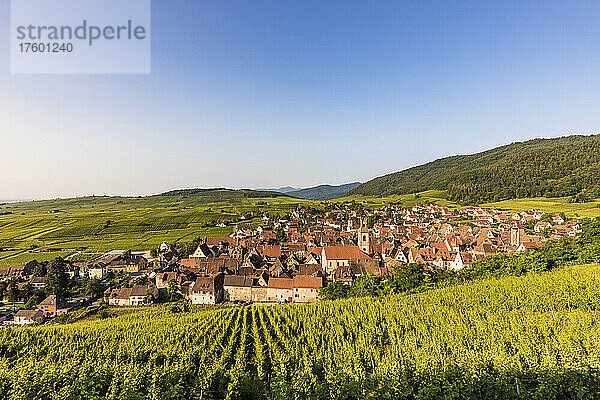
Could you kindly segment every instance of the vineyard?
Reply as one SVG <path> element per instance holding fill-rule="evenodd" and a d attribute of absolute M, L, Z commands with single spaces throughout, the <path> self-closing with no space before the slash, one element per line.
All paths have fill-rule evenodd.
<path fill-rule="evenodd" d="M 116 249 L 148 250 L 163 243 L 188 242 L 199 236 L 228 236 L 231 232 L 234 224 L 244 212 L 255 212 L 259 215 L 265 211 L 273 215 L 284 215 L 295 209 L 301 200 L 284 197 L 250 198 L 231 199 L 231 195 L 201 195 L 152 196 L 139 198 L 105 197 L 50 200 L 5 204 L 0 204 L 0 266 L 18 266 L 33 260 L 43 261 L 48 259 L 44 255 L 30 250 L 50 249 L 62 256 L 84 251 L 94 254 Z M 263 221 L 258 216 L 241 221 L 238 226 L 255 228 Z M 215 226 L 215 221 L 229 221 L 227 226 Z"/>
<path fill-rule="evenodd" d="M 130 399 L 248 399 L 255 398 L 278 399 L 480 399 L 533 398 L 538 399 L 597 398 L 600 394 L 600 271 L 597 267 L 580 267 L 548 273 L 480 281 L 385 299 L 359 299 L 286 306 L 207 307 L 177 310 L 159 306 L 124 316 L 57 326 L 0 329 L 0 397 L 14 399 L 68 399 L 91 398 Z"/>

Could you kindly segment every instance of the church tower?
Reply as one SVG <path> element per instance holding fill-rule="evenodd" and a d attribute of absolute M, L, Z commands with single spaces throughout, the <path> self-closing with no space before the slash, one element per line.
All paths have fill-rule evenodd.
<path fill-rule="evenodd" d="M 519 246 L 524 240 L 525 233 L 524 229 L 520 224 L 516 223 L 514 223 L 511 228 L 511 237 L 510 235 L 511 240 L 510 241 L 512 246 Z"/>
<path fill-rule="evenodd" d="M 361 224 L 361 227 L 358 232 L 358 245 L 360 249 L 360 250 L 367 254 L 371 254 L 370 247 L 370 233 L 367 227 L 366 227 Z"/>

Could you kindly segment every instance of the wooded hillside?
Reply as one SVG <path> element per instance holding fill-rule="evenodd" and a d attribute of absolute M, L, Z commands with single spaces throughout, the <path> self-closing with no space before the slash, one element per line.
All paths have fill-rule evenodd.
<path fill-rule="evenodd" d="M 571 136 L 552 139 L 534 139 L 529 141 L 514 143 L 472 155 L 458 155 L 436 160 L 419 166 L 373 179 L 352 190 L 349 194 L 377 195 L 404 194 L 432 189 L 447 190 L 450 200 L 471 203 L 529 197 L 555 197 L 574 196 L 573 201 L 584 201 L 598 196 L 600 192 L 600 134 L 590 136 Z"/>

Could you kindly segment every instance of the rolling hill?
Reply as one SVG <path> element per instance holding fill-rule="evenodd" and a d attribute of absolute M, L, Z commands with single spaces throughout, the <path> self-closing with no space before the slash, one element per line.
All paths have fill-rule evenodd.
<path fill-rule="evenodd" d="M 575 135 L 550 139 L 537 139 L 514 143 L 471 155 L 458 155 L 440 159 L 418 166 L 376 178 L 353 189 L 348 194 L 385 196 L 395 194 L 405 194 L 434 189 L 447 190 L 449 199 L 463 203 L 475 203 L 529 197 L 558 197 L 573 196 L 574 201 L 582 202 L 600 195 L 600 135 L 581 136 Z"/>
<path fill-rule="evenodd" d="M 283 197 L 290 197 L 286 194 L 281 192 L 264 190 L 262 191 L 247 189 L 242 189 L 238 190 L 222 188 L 213 188 L 209 189 L 182 189 L 166 192 L 159 195 L 150 196 L 146 197 L 150 200 L 159 196 L 164 197 L 174 196 L 189 199 L 190 197 L 199 201 L 214 202 L 248 199 Z"/>
<path fill-rule="evenodd" d="M 321 185 L 309 188 L 301 189 L 294 191 L 288 192 L 286 194 L 299 198 L 310 200 L 328 200 L 344 196 L 346 193 L 360 185 L 360 182 L 355 182 L 353 183 L 345 184 L 336 186 L 332 185 Z"/>
<path fill-rule="evenodd" d="M 283 187 L 271 189 L 254 189 L 254 190 L 259 191 L 263 191 L 270 192 L 268 191 L 275 192 L 283 193 L 285 194 L 296 191 L 300 190 L 302 190 L 297 188 L 289 186 L 285 186 Z"/>
<path fill-rule="evenodd" d="M 16 203 L 6 203 L 5 209 L 15 212 L 31 211 L 48 212 L 59 212 L 72 209 L 85 209 L 89 208 L 104 209 L 117 209 L 121 210 L 139 208 L 175 207 L 186 206 L 202 206 L 215 204 L 234 205 L 244 203 L 256 199 L 284 198 L 294 200 L 291 196 L 279 192 L 269 191 L 259 191 L 247 189 L 236 190 L 221 188 L 212 188 L 210 189 L 180 189 L 149 196 L 93 196 L 31 201 Z"/>
<path fill-rule="evenodd" d="M 141 250 L 154 247 L 165 241 L 170 243 L 190 241 L 199 236 L 226 236 L 230 234 L 236 221 L 250 226 L 256 223 L 253 217 L 247 216 L 241 221 L 241 214 L 266 209 L 272 215 L 285 215 L 304 201 L 281 193 L 223 189 L 184 189 L 143 197 L 96 196 L 4 204 L 0 205 L 0 267 L 21 265 L 33 259 L 45 260 L 82 250 L 92 255 L 113 249 L 123 249 Z M 225 224 L 218 226 L 219 220 Z"/>

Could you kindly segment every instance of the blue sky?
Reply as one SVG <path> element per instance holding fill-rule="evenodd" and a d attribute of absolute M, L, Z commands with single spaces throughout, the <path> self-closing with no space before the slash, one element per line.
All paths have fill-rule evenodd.
<path fill-rule="evenodd" d="M 250 1 L 154 0 L 152 4 L 152 73 L 148 75 L 11 75 L 9 59 L 9 0 L 0 0 L 0 143 L 0 199 L 60 197 L 93 194 L 148 194 L 181 187 L 275 187 L 287 185 L 304 187 L 324 183 L 339 184 L 358 180 L 362 181 L 448 155 L 470 153 L 529 138 L 600 132 L 600 3 L 591 1 L 375 1 Z"/>

